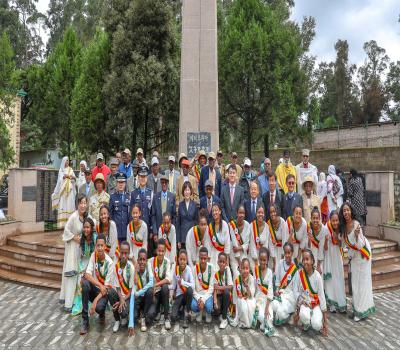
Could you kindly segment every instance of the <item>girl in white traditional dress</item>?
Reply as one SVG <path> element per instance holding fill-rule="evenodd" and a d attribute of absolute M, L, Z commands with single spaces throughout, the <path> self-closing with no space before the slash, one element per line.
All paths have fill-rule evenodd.
<path fill-rule="evenodd" d="M 60 295 L 60 299 L 61 303 L 64 303 L 64 310 L 71 313 L 79 271 L 80 251 L 80 242 L 84 219 L 87 215 L 86 211 L 87 209 L 87 198 L 83 195 L 78 195 L 78 208 L 69 218 L 63 232 L 62 238 L 65 243 L 64 262 L 63 266 L 62 281 Z"/>
<path fill-rule="evenodd" d="M 245 210 L 243 205 L 239 205 L 237 213 L 237 220 L 231 220 L 229 224 L 231 240 L 232 242 L 231 258 L 230 262 L 232 271 L 234 278 L 237 277 L 240 272 L 239 269 L 241 260 L 247 256 L 249 248 L 250 238 L 250 225 L 245 219 Z"/>
<path fill-rule="evenodd" d="M 256 219 L 250 225 L 250 247 L 251 267 L 253 271 L 256 264 L 257 264 L 259 251 L 262 246 L 268 249 L 271 257 L 274 257 L 275 255 L 274 247 L 271 240 L 269 229 L 267 224 L 264 220 L 265 216 L 265 212 L 263 207 L 258 207 L 256 214 Z"/>
<path fill-rule="evenodd" d="M 148 239 L 148 228 L 146 222 L 140 219 L 141 213 L 141 209 L 140 204 L 135 204 L 133 205 L 131 214 L 132 218 L 127 227 L 127 237 L 126 239 L 130 246 L 130 258 L 135 266 L 138 258 L 139 251 L 143 248 L 147 251 Z"/>
<path fill-rule="evenodd" d="M 324 249 L 328 247 L 325 244 L 325 238 L 328 234 L 326 226 L 323 225 L 321 221 L 321 216 L 318 207 L 314 207 L 311 212 L 311 222 L 309 226 L 308 235 L 308 245 L 310 248 L 316 261 L 316 267 L 319 273 L 322 274 L 322 262 L 324 259 Z"/>
<path fill-rule="evenodd" d="M 275 296 L 272 305 L 274 313 L 274 325 L 280 325 L 286 323 L 289 319 L 291 314 L 293 314 L 296 308 L 296 300 L 293 291 L 293 280 L 296 275 L 298 268 L 293 259 L 293 246 L 290 242 L 286 242 L 283 248 L 284 250 L 284 259 L 279 260 L 278 264 L 275 282 Z"/>
<path fill-rule="evenodd" d="M 68 157 L 63 157 L 60 167 L 56 186 L 52 195 L 52 210 L 57 209 L 57 225 L 60 229 L 64 227 L 69 217 L 74 213 L 75 209 L 75 203 L 76 189 L 75 182 L 76 178 L 72 168 L 69 166 L 69 162 Z"/>
<path fill-rule="evenodd" d="M 371 263 L 372 259 L 370 243 L 363 233 L 359 222 L 355 219 L 354 212 L 351 205 L 345 202 L 340 211 L 340 219 L 344 234 L 343 237 L 344 241 L 349 248 L 350 269 L 351 273 L 352 299 L 353 312 L 355 321 L 359 321 L 376 312 L 373 299 L 371 269 Z"/>
<path fill-rule="evenodd" d="M 329 234 L 325 237 L 327 250 L 324 249 L 324 272 L 323 276 L 324 280 L 324 286 L 327 304 L 329 308 L 330 312 L 346 312 L 346 303 L 345 284 L 343 262 L 341 251 L 339 214 L 336 210 L 330 213 L 330 218 L 326 226 Z"/>
<path fill-rule="evenodd" d="M 272 243 L 274 247 L 274 255 L 272 255 L 273 259 L 273 270 L 276 275 L 276 271 L 277 261 L 283 258 L 283 245 L 288 241 L 289 235 L 288 231 L 288 227 L 284 219 L 278 215 L 278 210 L 275 204 L 270 205 L 270 218 L 267 223 L 269 230 Z"/>
<path fill-rule="evenodd" d="M 72 315 L 79 315 L 82 311 L 82 296 L 81 279 L 84 275 L 91 256 L 95 250 L 96 234 L 94 221 L 89 217 L 85 217 L 83 224 L 83 230 L 80 241 L 80 257 L 79 268 L 78 270 L 79 274 L 76 286 L 75 294 L 72 311 Z"/>
<path fill-rule="evenodd" d="M 250 262 L 248 258 L 244 258 L 241 263 L 241 272 L 239 276 L 235 278 L 234 287 L 234 292 L 233 294 L 234 302 L 236 305 L 236 312 L 235 319 L 231 322 L 232 326 L 238 326 L 241 328 L 249 328 L 252 326 L 254 314 L 256 309 L 256 301 L 255 297 L 257 289 L 255 278 L 251 275 L 251 271 Z"/>
<path fill-rule="evenodd" d="M 116 225 L 114 221 L 110 219 L 110 215 L 108 206 L 104 205 L 100 207 L 99 216 L 99 222 L 96 226 L 96 233 L 98 234 L 103 233 L 106 239 L 105 253 L 116 263 L 119 258 L 119 244 L 117 236 L 117 230 Z"/>
<path fill-rule="evenodd" d="M 212 208 L 212 219 L 208 226 L 208 230 L 206 235 L 204 239 L 204 244 L 207 248 L 209 252 L 210 259 L 210 263 L 215 267 L 218 263 L 218 254 L 221 252 L 225 252 L 229 260 L 229 256 L 231 249 L 231 243 L 229 229 L 228 225 L 222 218 L 222 211 L 221 207 L 219 203 L 213 203 Z"/>
<path fill-rule="evenodd" d="M 302 250 L 307 247 L 308 240 L 308 236 L 307 234 L 308 230 L 308 226 L 306 220 L 302 216 L 303 212 L 301 206 L 296 206 L 293 211 L 293 216 L 289 216 L 286 221 L 288 228 L 289 239 L 287 240 L 293 245 L 293 256 L 296 264 L 301 261 Z"/>
<path fill-rule="evenodd" d="M 256 327 L 259 320 L 261 332 L 262 330 L 266 336 L 272 336 L 275 331 L 273 324 L 273 313 L 272 302 L 274 294 L 273 277 L 272 271 L 268 268 L 269 254 L 267 249 L 261 246 L 259 253 L 258 263 L 255 267 L 253 275 L 255 276 L 257 285 L 256 298 L 256 310 L 253 319 L 253 327 Z"/>
<path fill-rule="evenodd" d="M 160 226 L 158 233 L 158 239 L 164 238 L 166 245 L 166 250 L 165 257 L 168 258 L 171 263 L 171 267 L 173 270 L 177 262 L 176 241 L 176 233 L 175 226 L 171 222 L 171 214 L 166 211 L 163 215 L 163 222 Z"/>
<path fill-rule="evenodd" d="M 324 336 L 328 336 L 328 323 L 326 303 L 322 278 L 319 272 L 314 269 L 315 261 L 313 254 L 308 248 L 303 253 L 303 261 L 302 259 L 303 268 L 298 271 L 293 282 L 293 290 L 297 303 L 297 307 L 294 319 L 296 324 L 300 320 L 304 330 L 308 330 L 310 327 L 317 331 L 322 331 Z"/>
<path fill-rule="evenodd" d="M 191 228 L 188 232 L 186 236 L 186 240 L 185 245 L 187 251 L 188 261 L 188 265 L 193 269 L 197 262 L 199 262 L 199 258 L 200 248 L 205 245 L 205 238 L 208 234 L 208 217 L 207 212 L 204 208 L 199 211 L 199 224 Z"/>

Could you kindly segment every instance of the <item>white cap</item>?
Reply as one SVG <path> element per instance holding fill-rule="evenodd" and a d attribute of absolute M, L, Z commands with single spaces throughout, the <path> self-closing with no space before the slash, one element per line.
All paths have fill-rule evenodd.
<path fill-rule="evenodd" d="M 249 158 L 245 158 L 244 161 L 244 166 L 248 166 L 251 167 L 251 160 Z"/>
<path fill-rule="evenodd" d="M 170 157 L 169 155 L 168 161 L 170 161 L 175 162 L 175 158 L 172 154 Z"/>
<path fill-rule="evenodd" d="M 152 165 L 157 164 L 159 164 L 159 161 L 157 157 L 153 157 L 151 163 Z"/>

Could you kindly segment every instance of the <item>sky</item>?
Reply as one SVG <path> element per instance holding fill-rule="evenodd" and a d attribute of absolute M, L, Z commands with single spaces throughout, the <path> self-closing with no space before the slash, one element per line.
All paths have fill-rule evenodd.
<path fill-rule="evenodd" d="M 376 40 L 379 46 L 385 48 L 387 53 L 392 61 L 400 60 L 400 24 L 398 21 L 400 13 L 400 0 L 296 0 L 296 4 L 292 13 L 292 20 L 301 21 L 304 16 L 313 16 L 316 20 L 316 35 L 310 50 L 312 54 L 317 56 L 317 62 L 335 60 L 335 55 L 334 44 L 338 39 L 347 40 L 349 44 L 349 62 L 360 65 L 364 62 L 365 56 L 363 49 L 364 42 L 371 40 Z M 38 10 L 43 13 L 46 12 L 49 0 L 38 0 Z"/>

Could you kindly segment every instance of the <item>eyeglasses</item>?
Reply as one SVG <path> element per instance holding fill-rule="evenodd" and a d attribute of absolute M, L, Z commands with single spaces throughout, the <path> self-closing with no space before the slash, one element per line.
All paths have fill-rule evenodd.
<path fill-rule="evenodd" d="M 286 184 L 290 185 L 294 185 L 295 183 L 296 182 L 290 181 Z"/>

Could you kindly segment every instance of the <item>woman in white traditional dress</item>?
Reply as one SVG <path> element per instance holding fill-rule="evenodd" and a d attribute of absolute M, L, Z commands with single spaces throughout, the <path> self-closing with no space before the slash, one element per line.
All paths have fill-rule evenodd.
<path fill-rule="evenodd" d="M 308 245 L 311 250 L 316 261 L 316 267 L 319 273 L 322 274 L 322 263 L 324 259 L 324 249 L 326 248 L 325 243 L 325 238 L 328 234 L 326 226 L 322 224 L 321 219 L 321 215 L 319 211 L 318 207 L 314 207 L 311 212 L 311 222 L 309 226 L 308 235 Z"/>
<path fill-rule="evenodd" d="M 372 257 L 370 243 L 364 235 L 360 223 L 354 218 L 354 211 L 349 203 L 345 202 L 341 208 L 339 217 L 343 230 L 343 237 L 344 241 L 349 248 L 352 294 L 352 301 L 354 320 L 359 321 L 376 312 L 373 299 L 371 270 L 371 263 Z"/>
<path fill-rule="evenodd" d="M 328 336 L 328 323 L 326 303 L 322 278 L 319 272 L 314 269 L 315 260 L 311 250 L 307 249 L 303 253 L 303 261 L 302 259 L 303 268 L 299 270 L 296 274 L 293 287 L 293 291 L 297 302 L 297 307 L 294 319 L 295 323 L 298 323 L 299 319 L 305 331 L 311 328 L 317 331 L 321 331 L 324 336 Z"/>
<path fill-rule="evenodd" d="M 319 173 L 319 180 L 317 184 L 317 195 L 320 199 L 321 206 L 321 213 L 322 221 L 325 225 L 328 219 L 328 215 L 329 207 L 328 209 L 327 190 L 327 185 L 326 176 L 324 172 Z"/>
<path fill-rule="evenodd" d="M 334 210 L 339 210 L 343 203 L 343 196 L 344 192 L 343 185 L 340 179 L 336 174 L 336 170 L 334 165 L 330 165 L 328 168 L 327 185 L 327 194 L 328 202 L 329 214 Z"/>
<path fill-rule="evenodd" d="M 273 314 L 272 303 L 274 295 L 273 276 L 273 272 L 268 268 L 269 254 L 268 250 L 261 246 L 259 253 L 258 263 L 255 267 L 253 275 L 256 279 L 257 289 L 255 299 L 256 297 L 256 310 L 253 319 L 253 327 L 255 328 L 257 324 L 257 320 L 260 324 L 260 328 L 266 336 L 272 336 L 275 331 L 273 324 Z"/>
<path fill-rule="evenodd" d="M 265 213 L 264 209 L 261 205 L 257 210 L 256 215 L 256 219 L 250 225 L 250 247 L 251 267 L 253 271 L 255 266 L 258 262 L 258 257 L 260 248 L 264 247 L 268 249 L 271 257 L 275 256 L 274 246 L 272 243 L 268 226 L 264 219 L 265 217 Z"/>
<path fill-rule="evenodd" d="M 330 219 L 327 223 L 328 234 L 325 239 L 326 241 L 327 250 L 324 249 L 324 272 L 323 276 L 326 299 L 330 312 L 346 312 L 346 303 L 345 284 L 343 262 L 341 251 L 339 214 L 336 210 L 330 213 Z"/>
<path fill-rule="evenodd" d="M 119 258 L 119 244 L 117 236 L 117 229 L 116 225 L 114 221 L 110 219 L 109 209 L 107 205 L 100 206 L 99 217 L 99 222 L 96 226 L 96 233 L 98 234 L 103 233 L 106 239 L 105 253 L 115 262 L 117 262 Z"/>
<path fill-rule="evenodd" d="M 247 257 L 249 248 L 250 238 L 250 225 L 245 219 L 245 210 L 243 205 L 239 205 L 237 213 L 237 220 L 231 220 L 229 224 L 230 234 L 232 243 L 231 258 L 230 262 L 232 271 L 235 279 L 240 272 L 239 269 L 241 261 L 243 258 Z"/>
<path fill-rule="evenodd" d="M 95 250 L 96 234 L 94 221 L 89 217 L 85 217 L 83 224 L 83 230 L 80 241 L 80 259 L 78 273 L 79 271 L 75 293 L 72 311 L 72 315 L 79 315 L 82 311 L 82 294 L 81 279 L 84 275 L 91 256 Z"/>
<path fill-rule="evenodd" d="M 296 309 L 296 302 L 293 291 L 293 280 L 298 270 L 297 266 L 293 260 L 293 253 L 294 249 L 292 244 L 290 242 L 286 242 L 283 248 L 284 250 L 284 258 L 279 261 L 275 280 L 275 296 L 272 304 L 272 308 L 274 312 L 274 325 L 281 325 L 287 322 Z"/>
<path fill-rule="evenodd" d="M 174 267 L 177 262 L 177 253 L 176 248 L 177 244 L 176 239 L 176 231 L 175 226 L 171 222 L 171 214 L 166 211 L 163 215 L 163 221 L 158 231 L 158 239 L 164 239 L 166 246 L 165 256 L 171 263 L 171 268 L 173 272 Z"/>
<path fill-rule="evenodd" d="M 273 270 L 276 275 L 276 271 L 277 261 L 283 258 L 283 245 L 288 241 L 289 235 L 288 231 L 288 227 L 284 219 L 278 215 L 278 209 L 275 204 L 271 204 L 269 209 L 270 213 L 270 218 L 267 222 L 270 234 L 271 241 L 274 247 L 274 255 L 272 255 L 273 259 Z"/>
<path fill-rule="evenodd" d="M 302 250 L 307 247 L 308 240 L 308 236 L 307 234 L 308 230 L 308 226 L 306 220 L 302 216 L 303 212 L 301 206 L 296 206 L 293 211 L 293 216 L 289 216 L 286 221 L 288 228 L 289 239 L 288 240 L 293 246 L 293 256 L 296 264 L 301 262 L 301 258 Z M 276 260 L 279 261 L 280 259 Z"/>
<path fill-rule="evenodd" d="M 131 214 L 132 218 L 127 227 L 127 237 L 126 239 L 129 244 L 130 248 L 130 258 L 135 266 L 137 262 L 139 250 L 143 247 L 147 252 L 148 241 L 148 228 L 146 222 L 140 219 L 141 213 L 141 208 L 140 204 L 136 203 L 132 208 Z"/>
<path fill-rule="evenodd" d="M 86 183 L 85 172 L 85 171 L 87 168 L 87 164 L 85 160 L 81 160 L 80 165 L 80 170 L 76 183 L 78 192 L 79 190 L 79 189 L 82 185 Z"/>
<path fill-rule="evenodd" d="M 52 210 L 57 209 L 57 224 L 58 228 L 63 228 L 68 220 L 70 216 L 75 210 L 75 201 L 76 191 L 75 182 L 76 178 L 72 168 L 69 165 L 69 161 L 68 157 L 63 157 L 60 167 L 56 186 L 52 195 Z"/>
<path fill-rule="evenodd" d="M 71 313 L 75 292 L 79 272 L 80 250 L 80 242 L 84 219 L 87 215 L 87 198 L 83 195 L 78 195 L 78 208 L 69 218 L 65 226 L 62 238 L 65 244 L 64 260 L 60 296 L 60 302 L 64 304 L 64 310 Z"/>
<path fill-rule="evenodd" d="M 255 278 L 251 275 L 251 271 L 250 262 L 248 258 L 244 258 L 241 263 L 241 271 L 240 275 L 236 277 L 234 284 L 233 293 L 234 303 L 236 306 L 236 314 L 234 319 L 231 323 L 232 326 L 238 326 L 241 328 L 249 328 L 252 326 L 254 314 L 256 309 L 256 301 L 255 297 L 257 289 Z"/>
<path fill-rule="evenodd" d="M 222 218 L 222 210 L 220 204 L 214 202 L 212 206 L 212 217 L 211 221 L 208 226 L 208 231 L 204 238 L 204 244 L 208 249 L 210 258 L 210 262 L 214 268 L 218 265 L 218 256 L 220 252 L 224 252 L 229 258 L 230 250 L 231 252 L 231 243 L 229 229 L 228 225 Z"/>

